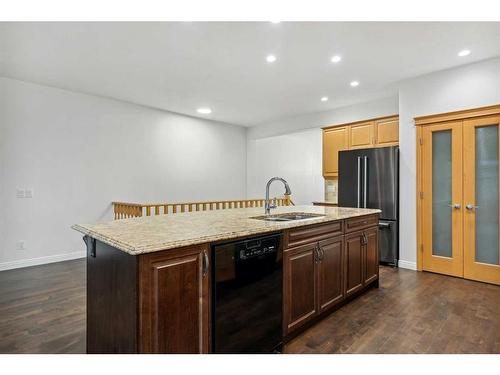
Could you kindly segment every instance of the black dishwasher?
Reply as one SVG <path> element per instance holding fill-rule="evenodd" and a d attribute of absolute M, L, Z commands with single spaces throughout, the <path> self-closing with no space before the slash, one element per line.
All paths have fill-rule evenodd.
<path fill-rule="evenodd" d="M 275 234 L 267 236 L 258 237 L 215 245 L 212 249 L 212 313 L 212 352 L 217 353 L 268 353 L 281 350 L 282 340 L 282 280 L 283 274 L 281 240 L 281 234 Z"/>

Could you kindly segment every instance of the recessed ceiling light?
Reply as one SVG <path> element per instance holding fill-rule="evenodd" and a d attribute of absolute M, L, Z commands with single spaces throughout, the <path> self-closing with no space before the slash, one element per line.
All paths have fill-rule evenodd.
<path fill-rule="evenodd" d="M 209 114 L 213 111 L 209 108 L 198 108 L 197 111 L 198 113 L 203 114 Z"/>
<path fill-rule="evenodd" d="M 273 55 L 269 55 L 266 57 L 266 61 L 269 63 L 275 62 L 277 58 L 275 58 L 277 57 Z"/>
<path fill-rule="evenodd" d="M 331 62 L 336 63 L 340 62 L 342 58 L 340 58 L 342 57 L 338 55 L 334 55 L 333 57 L 332 55 Z"/>
<path fill-rule="evenodd" d="M 350 86 L 355 87 L 356 87 L 360 84 L 359 83 L 358 81 L 352 81 L 351 83 L 350 81 Z"/>
<path fill-rule="evenodd" d="M 460 57 L 464 57 L 470 54 L 471 52 L 470 50 L 466 49 L 462 50 L 458 53 L 459 58 Z"/>
<path fill-rule="evenodd" d="M 321 101 L 324 102 L 328 101 L 328 97 L 325 96 L 321 98 Z"/>

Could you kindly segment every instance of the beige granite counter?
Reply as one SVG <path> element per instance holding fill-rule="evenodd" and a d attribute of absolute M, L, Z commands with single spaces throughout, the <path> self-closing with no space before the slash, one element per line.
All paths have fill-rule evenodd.
<path fill-rule="evenodd" d="M 130 254 L 135 255 L 197 244 L 231 239 L 281 230 L 291 228 L 361 216 L 381 212 L 377 209 L 367 209 L 313 206 L 289 206 L 272 209 L 272 214 L 291 212 L 302 212 L 323 214 L 326 216 L 286 222 L 272 222 L 254 219 L 249 217 L 263 215 L 264 208 L 254 208 L 232 209 L 184 213 L 125 219 L 93 224 L 78 224 L 71 227 L 78 231 Z"/>

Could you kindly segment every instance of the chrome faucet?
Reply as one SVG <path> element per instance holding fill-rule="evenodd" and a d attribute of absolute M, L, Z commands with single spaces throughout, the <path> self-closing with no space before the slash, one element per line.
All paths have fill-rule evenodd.
<path fill-rule="evenodd" d="M 269 189 L 272 182 L 276 180 L 282 181 L 285 187 L 285 195 L 291 195 L 291 191 L 287 181 L 280 177 L 272 177 L 267 183 L 266 187 L 265 206 L 265 215 L 270 214 L 270 210 L 273 208 L 276 208 L 276 204 L 271 204 L 269 197 Z"/>

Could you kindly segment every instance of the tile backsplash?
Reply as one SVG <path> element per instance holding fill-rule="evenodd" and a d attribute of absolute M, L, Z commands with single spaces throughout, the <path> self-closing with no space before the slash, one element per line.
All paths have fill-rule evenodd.
<path fill-rule="evenodd" d="M 337 203 L 338 197 L 338 179 L 334 178 L 336 179 L 325 179 L 325 201 L 327 201 Z"/>

